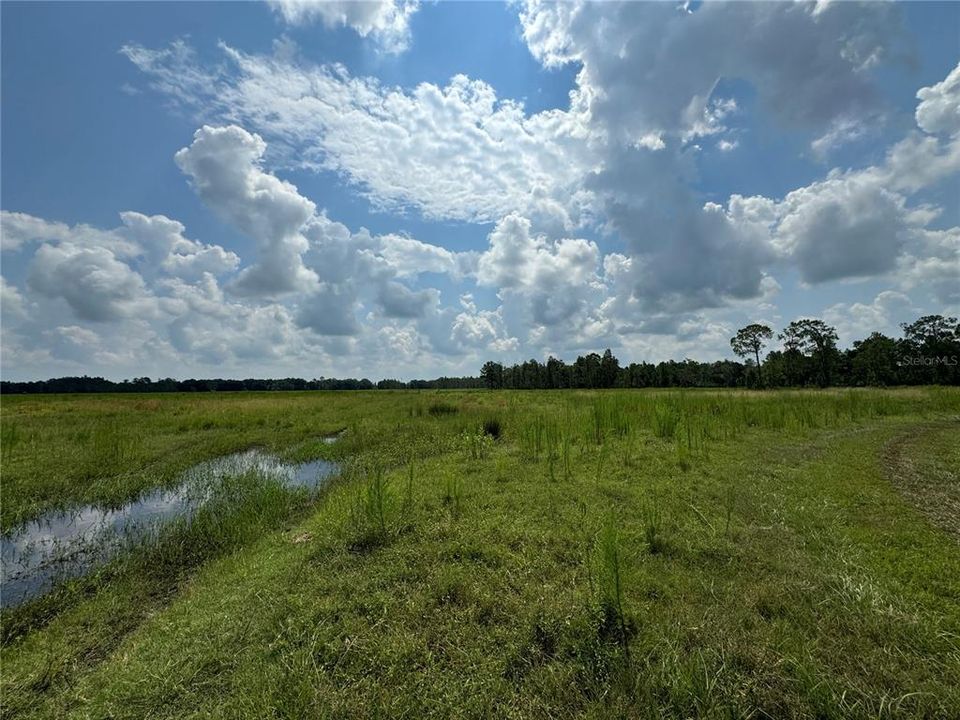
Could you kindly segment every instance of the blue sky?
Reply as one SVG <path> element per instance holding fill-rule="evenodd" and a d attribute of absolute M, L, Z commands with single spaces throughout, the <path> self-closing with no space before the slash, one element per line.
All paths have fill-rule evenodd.
<path fill-rule="evenodd" d="M 110 377 L 167 376 L 360 375 L 403 378 L 475 372 L 483 360 L 564 357 L 611 346 L 624 361 L 728 357 L 730 335 L 745 322 L 764 321 L 777 328 L 800 316 L 825 317 L 847 342 L 929 312 L 957 313 L 960 301 L 960 4 L 705 4 L 687 8 L 669 3 L 415 3 L 384 1 L 367 3 L 2 3 L 2 374 L 10 380 L 89 372 Z"/>

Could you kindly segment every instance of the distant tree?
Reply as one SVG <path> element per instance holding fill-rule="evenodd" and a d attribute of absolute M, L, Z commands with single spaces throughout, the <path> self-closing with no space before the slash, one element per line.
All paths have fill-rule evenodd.
<path fill-rule="evenodd" d="M 874 332 L 867 339 L 854 342 L 854 346 L 848 353 L 850 364 L 850 381 L 856 385 L 890 385 L 897 384 L 899 378 L 898 369 L 898 345 L 897 341 L 878 332 Z"/>
<path fill-rule="evenodd" d="M 573 365 L 572 376 L 573 374 L 572 386 L 579 388 L 594 388 L 599 386 L 601 360 L 601 356 L 596 353 L 590 353 L 585 356 L 578 356 Z"/>
<path fill-rule="evenodd" d="M 611 388 L 616 384 L 617 376 L 619 369 L 619 362 L 617 358 L 612 355 L 612 351 L 608 347 L 605 351 L 600 361 L 598 384 L 600 387 Z"/>
<path fill-rule="evenodd" d="M 758 385 L 763 388 L 763 380 L 760 353 L 766 344 L 773 336 L 773 330 L 766 325 L 754 323 L 740 329 L 734 337 L 729 340 L 733 350 L 738 356 L 746 358 L 752 353 L 755 358 L 758 376 Z"/>
<path fill-rule="evenodd" d="M 487 361 L 481 368 L 481 378 L 485 386 L 489 389 L 502 389 L 504 382 L 504 369 L 502 364 L 491 361 Z"/>
<path fill-rule="evenodd" d="M 818 319 L 809 319 L 805 318 L 791 322 L 778 337 L 783 341 L 787 352 L 796 351 L 815 358 L 819 369 L 820 384 L 825 387 L 830 385 L 831 377 L 830 368 L 836 354 L 836 345 L 838 338 L 835 328 Z"/>
<path fill-rule="evenodd" d="M 945 317 L 941 315 L 926 315 L 911 323 L 902 323 L 901 326 L 904 332 L 904 339 L 919 346 L 930 345 L 936 345 L 940 343 L 952 343 L 960 340 L 960 325 L 956 317 Z"/>
<path fill-rule="evenodd" d="M 938 315 L 926 315 L 911 323 L 901 324 L 904 333 L 903 346 L 904 353 L 910 360 L 909 373 L 914 381 L 941 383 L 960 382 L 960 325 L 957 318 Z"/>

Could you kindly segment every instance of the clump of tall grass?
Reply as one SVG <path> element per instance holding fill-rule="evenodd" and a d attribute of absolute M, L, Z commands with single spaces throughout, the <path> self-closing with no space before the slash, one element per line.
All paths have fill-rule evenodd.
<path fill-rule="evenodd" d="M 415 468 L 415 459 L 413 454 L 411 453 L 408 464 L 407 480 L 405 490 L 403 504 L 403 516 L 409 518 L 413 508 L 413 491 Z"/>
<path fill-rule="evenodd" d="M 624 648 L 625 653 L 629 658 L 629 641 L 635 631 L 634 624 L 628 615 L 625 603 L 625 569 L 620 547 L 618 528 L 615 518 L 611 515 L 604 523 L 594 540 L 594 560 L 593 583 L 597 601 L 601 615 L 601 634 L 607 638 L 613 639 Z"/>
<path fill-rule="evenodd" d="M 604 445 L 599 445 L 597 448 L 597 456 L 595 470 L 595 480 L 597 485 L 599 486 L 602 476 L 606 452 L 606 449 Z"/>
<path fill-rule="evenodd" d="M 467 459 L 473 461 L 479 461 L 484 459 L 493 445 L 494 441 L 493 437 L 480 430 L 469 431 L 468 430 L 461 433 L 458 438 L 458 443 L 462 451 Z"/>
<path fill-rule="evenodd" d="M 451 508 L 454 517 L 459 517 L 461 508 L 462 492 L 462 480 L 460 474 L 454 471 L 445 473 L 444 493 L 442 497 L 443 503 Z"/>
<path fill-rule="evenodd" d="M 414 465 L 411 457 L 402 499 L 397 497 L 398 492 L 393 487 L 382 464 L 376 463 L 367 466 L 355 467 L 349 471 L 357 485 L 348 516 L 348 520 L 351 531 L 351 548 L 359 550 L 370 550 L 388 543 L 390 539 L 411 527 L 413 508 Z"/>
<path fill-rule="evenodd" d="M 596 445 L 602 445 L 604 438 L 604 425 L 602 411 L 602 407 L 599 401 L 594 403 L 592 416 L 593 422 L 593 439 Z"/>
<path fill-rule="evenodd" d="M 455 405 L 441 401 L 437 401 L 428 406 L 428 414 L 434 417 L 439 417 L 456 414 L 459 412 L 459 408 Z"/>
<path fill-rule="evenodd" d="M 675 445 L 676 446 L 677 464 L 680 469 L 685 472 L 689 470 L 692 466 L 691 456 L 689 446 L 678 440 Z"/>
<path fill-rule="evenodd" d="M 499 419 L 495 418 L 487 418 L 483 423 L 482 432 L 494 440 L 499 440 L 502 433 L 502 425 Z"/>
<path fill-rule="evenodd" d="M 564 479 L 568 481 L 572 478 L 571 449 L 571 440 L 569 432 L 563 434 L 561 444 L 561 455 L 564 474 Z"/>
<path fill-rule="evenodd" d="M 735 489 L 732 484 L 727 487 L 724 498 L 725 518 L 726 516 L 725 529 L 725 536 L 729 538 L 733 513 L 736 499 Z"/>
<path fill-rule="evenodd" d="M 543 416 L 538 414 L 522 426 L 519 438 L 521 451 L 525 459 L 538 462 L 546 442 L 547 428 L 547 421 Z"/>
<path fill-rule="evenodd" d="M 135 453 L 138 438 L 130 434 L 137 430 L 128 428 L 116 422 L 100 422 L 77 436 L 85 446 L 83 473 L 88 478 L 104 477 L 116 474 Z"/>
<path fill-rule="evenodd" d="M 659 402 L 654 408 L 653 417 L 653 427 L 655 435 L 659 438 L 664 439 L 671 439 L 675 436 L 680 420 L 679 414 L 673 407 Z"/>
<path fill-rule="evenodd" d="M 660 554 L 665 552 L 668 548 L 668 543 L 663 532 L 663 523 L 659 505 L 655 497 L 646 504 L 643 512 L 644 524 L 644 537 L 647 543 L 648 549 L 651 554 Z"/>
<path fill-rule="evenodd" d="M 11 458 L 14 451 L 20 440 L 20 435 L 18 425 L 14 422 L 3 423 L 0 433 L 0 457 L 7 459 Z"/>

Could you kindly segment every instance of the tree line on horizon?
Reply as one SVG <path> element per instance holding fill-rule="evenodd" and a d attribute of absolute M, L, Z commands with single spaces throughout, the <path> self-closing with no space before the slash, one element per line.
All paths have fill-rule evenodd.
<path fill-rule="evenodd" d="M 0 382 L 0 394 L 60 393 L 262 391 L 436 389 L 511 389 L 723 387 L 736 388 L 922 385 L 929 384 L 960 385 L 960 324 L 956 318 L 928 314 L 911 323 L 902 323 L 903 337 L 895 339 L 876 332 L 845 350 L 837 349 L 837 330 L 820 319 L 795 320 L 775 336 L 783 346 L 765 353 L 776 333 L 768 326 L 756 323 L 743 327 L 730 340 L 731 348 L 743 361 L 698 362 L 693 360 L 632 363 L 623 367 L 611 351 L 581 355 L 571 364 L 551 356 L 544 364 L 534 359 L 508 366 L 491 360 L 483 364 L 480 376 L 450 377 L 412 381 L 326 378 L 307 380 L 300 378 L 264 379 L 152 379 L 143 377 L 116 382 L 99 377 L 63 377 L 42 381 Z"/>
<path fill-rule="evenodd" d="M 609 349 L 602 354 L 592 353 L 578 357 L 571 365 L 551 356 L 544 364 L 534 359 L 508 367 L 489 360 L 480 371 L 485 387 L 495 389 L 622 388 L 664 387 L 786 387 L 875 386 L 937 384 L 960 384 L 960 327 L 957 318 L 929 315 L 901 325 L 904 336 L 896 340 L 876 331 L 847 350 L 838 350 L 836 329 L 819 319 L 801 319 L 792 322 L 776 335 L 783 347 L 763 354 L 774 337 L 773 328 L 756 322 L 740 329 L 730 340 L 731 348 L 744 362 L 729 361 L 701 362 L 691 360 L 621 365 Z"/>

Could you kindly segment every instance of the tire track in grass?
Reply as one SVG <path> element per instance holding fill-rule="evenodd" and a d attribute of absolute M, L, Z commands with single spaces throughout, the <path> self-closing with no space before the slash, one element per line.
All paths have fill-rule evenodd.
<path fill-rule="evenodd" d="M 897 435 L 885 444 L 881 452 L 882 465 L 887 478 L 902 496 L 935 526 L 960 544 L 960 455 L 956 448 L 960 434 L 960 417 L 951 420 L 919 425 Z"/>

